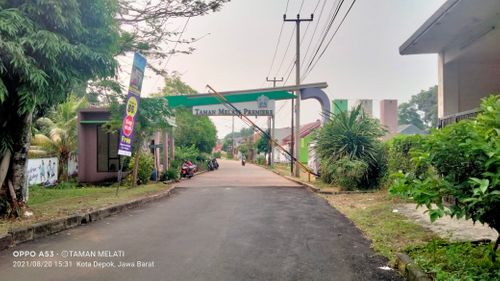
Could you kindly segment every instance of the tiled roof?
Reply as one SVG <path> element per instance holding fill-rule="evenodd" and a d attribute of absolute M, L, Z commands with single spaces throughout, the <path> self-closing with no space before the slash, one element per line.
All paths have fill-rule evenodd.
<path fill-rule="evenodd" d="M 311 133 L 313 131 L 321 126 L 321 124 L 320 120 L 317 120 L 314 122 L 302 125 L 300 131 L 300 136 L 301 138 L 305 137 Z M 282 144 L 288 144 L 290 141 L 291 137 L 290 133 L 288 136 L 283 139 Z"/>

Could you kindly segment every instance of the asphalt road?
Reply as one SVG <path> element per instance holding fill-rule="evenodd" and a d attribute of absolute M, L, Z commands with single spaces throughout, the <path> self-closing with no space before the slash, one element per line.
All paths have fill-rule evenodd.
<path fill-rule="evenodd" d="M 368 242 L 351 222 L 320 198 L 300 187 L 264 169 L 250 165 L 243 167 L 237 162 L 222 161 L 219 171 L 204 174 L 182 182 L 173 196 L 159 202 L 46 238 L 26 243 L 0 253 L 0 280 L 52 280 L 212 280 L 216 281 L 259 280 L 402 280 L 396 272 L 379 269 L 386 265 L 386 260 L 372 252 Z M 32 251 L 37 257 L 13 257 L 25 251 Z M 120 262 L 126 262 L 136 267 L 118 267 Z M 54 253 L 54 257 L 38 257 L 41 251 L 43 255 Z M 115 267 L 100 268 L 107 265 Z"/>

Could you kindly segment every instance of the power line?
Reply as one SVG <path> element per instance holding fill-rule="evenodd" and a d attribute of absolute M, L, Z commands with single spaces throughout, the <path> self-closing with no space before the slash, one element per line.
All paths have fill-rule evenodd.
<path fill-rule="evenodd" d="M 324 30 L 323 35 L 318 45 L 314 54 L 309 62 L 308 67 L 307 65 L 306 72 L 307 72 L 316 58 L 321 49 L 322 46 L 325 41 L 328 34 L 340 10 L 340 9 L 344 2 L 344 0 L 341 0 L 335 9 L 335 11 L 332 16 L 329 22 Z"/>
<path fill-rule="evenodd" d="M 316 61 L 311 67 L 304 75 L 303 79 L 305 79 L 311 72 L 325 53 L 328 48 L 333 41 L 334 38 L 340 29 L 340 28 L 344 22 L 350 12 L 356 1 L 357 0 L 353 0 L 346 13 L 339 24 L 332 36 L 327 43 L 327 44 L 321 53 Z"/>
<path fill-rule="evenodd" d="M 293 36 L 295 32 L 296 27 L 294 25 L 294 28 L 290 36 L 285 52 L 282 59 L 280 63 L 280 65 L 277 71 L 276 72 L 276 76 L 278 76 L 285 60 L 293 38 Z M 301 5 L 300 5 L 298 13 L 300 14 L 301 10 L 302 11 L 305 0 L 302 0 Z M 286 14 L 286 13 L 287 12 L 283 13 Z"/>
<path fill-rule="evenodd" d="M 278 39 L 275 48 L 272 60 L 271 65 L 268 72 L 267 76 L 270 76 L 272 69 L 273 68 L 277 53 L 278 49 L 281 39 L 283 29 L 284 25 L 284 22 L 282 22 L 282 23 L 278 37 Z M 288 0 L 286 4 L 285 13 L 287 12 L 290 0 Z"/>
<path fill-rule="evenodd" d="M 323 3 L 320 13 L 317 20 L 317 24 L 316 24 L 312 35 L 308 45 L 304 56 L 303 59 L 305 61 L 308 54 L 314 38 L 316 34 L 317 30 L 318 26 L 319 27 L 321 20 L 327 1 L 325 0 Z M 319 5 L 319 2 L 318 3 Z"/>

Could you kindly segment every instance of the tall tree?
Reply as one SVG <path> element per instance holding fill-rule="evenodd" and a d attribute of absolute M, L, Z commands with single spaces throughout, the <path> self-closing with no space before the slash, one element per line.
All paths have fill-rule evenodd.
<path fill-rule="evenodd" d="M 422 90 L 419 94 L 412 96 L 409 102 L 400 104 L 399 109 L 399 124 L 412 124 L 421 129 L 430 128 L 436 127 L 438 119 L 437 110 L 437 86 L 433 86 L 426 91 Z"/>
<path fill-rule="evenodd" d="M 70 88 L 77 82 L 83 83 L 91 78 L 112 76 L 115 72 L 116 63 L 113 57 L 118 52 L 117 43 L 119 31 L 115 18 L 119 7 L 116 0 L 80 1 L 76 0 L 54 1 L 45 0 L 35 1 L 16 1 L 0 0 L 0 150 L 0 185 L 4 188 L 14 189 L 17 200 L 23 200 L 25 193 L 25 167 L 31 134 L 32 113 L 37 106 L 41 108 L 63 101 Z"/>
<path fill-rule="evenodd" d="M 408 103 L 402 103 L 398 108 L 399 113 L 398 114 L 398 123 L 401 124 L 411 124 L 415 126 L 420 129 L 424 130 L 426 127 L 421 117 L 416 108 Z"/>
<path fill-rule="evenodd" d="M 189 147 L 193 145 L 201 152 L 210 153 L 216 144 L 217 140 L 217 131 L 215 126 L 211 120 L 206 116 L 194 116 L 190 109 L 183 108 L 175 109 L 175 114 L 177 127 L 174 134 L 175 142 L 177 146 Z"/>
<path fill-rule="evenodd" d="M 177 146 L 186 147 L 190 147 L 194 145 L 200 152 L 210 153 L 217 142 L 217 133 L 216 128 L 212 121 L 206 116 L 194 116 L 191 110 L 186 108 L 175 108 L 175 114 L 177 127 L 174 134 L 175 142 Z M 167 96 L 183 94 L 186 95 L 192 95 L 198 92 L 181 80 L 179 76 L 165 77 L 165 84 L 161 94 L 157 94 L 156 96 Z"/>

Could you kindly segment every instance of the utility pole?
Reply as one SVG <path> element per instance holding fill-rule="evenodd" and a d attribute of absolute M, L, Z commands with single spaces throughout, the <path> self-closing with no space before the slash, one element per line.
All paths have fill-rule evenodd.
<path fill-rule="evenodd" d="M 231 151 L 232 158 L 234 159 L 235 146 L 234 137 L 234 114 L 232 117 L 232 132 L 231 136 L 232 140 Z"/>
<path fill-rule="evenodd" d="M 309 19 L 301 19 L 298 13 L 296 19 L 286 19 L 286 13 L 283 17 L 285 22 L 295 22 L 296 24 L 296 77 L 296 82 L 297 88 L 296 92 L 295 113 L 295 132 L 293 137 L 294 141 L 291 147 L 294 147 L 295 152 L 294 154 L 297 160 L 300 161 L 300 154 L 299 156 L 300 148 L 300 103 L 301 99 L 300 94 L 300 36 L 300 23 L 313 21 L 313 15 L 312 13 Z M 300 175 L 299 164 L 295 164 L 297 165 L 293 174 L 297 177 L 301 176 Z"/>
<path fill-rule="evenodd" d="M 270 138 L 274 138 L 274 125 L 272 128 L 272 124 L 274 124 L 274 113 L 273 116 L 269 116 L 268 119 L 268 123 L 269 135 L 272 137 Z M 268 165 L 271 166 L 273 161 L 273 151 L 272 140 L 269 140 L 268 145 L 269 154 L 268 157 Z M 269 82 L 273 82 L 273 88 L 277 87 L 276 86 L 276 82 L 282 82 L 284 81 L 283 76 L 281 79 L 277 80 L 275 76 L 273 79 L 268 79 L 270 78 L 266 77 L 266 81 Z"/>
<path fill-rule="evenodd" d="M 269 82 L 273 82 L 273 88 L 277 87 L 276 86 L 276 82 L 282 82 L 284 81 L 282 76 L 281 80 L 280 78 L 279 80 L 275 77 L 272 79 L 268 79 L 270 78 L 266 77 L 266 81 Z"/>

